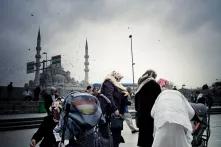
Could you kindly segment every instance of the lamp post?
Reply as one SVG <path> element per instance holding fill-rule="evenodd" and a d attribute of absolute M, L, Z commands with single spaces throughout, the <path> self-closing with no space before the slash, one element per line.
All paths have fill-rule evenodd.
<path fill-rule="evenodd" d="M 46 55 L 46 70 L 47 68 L 47 53 L 45 52 L 42 53 Z"/>
<path fill-rule="evenodd" d="M 133 55 L 132 42 L 132 35 L 129 35 L 129 37 L 131 41 L 131 52 L 132 66 L 132 72 L 133 82 L 133 86 L 132 89 L 133 87 L 133 92 L 135 92 L 134 83 L 134 66 L 135 64 L 133 60 Z"/>

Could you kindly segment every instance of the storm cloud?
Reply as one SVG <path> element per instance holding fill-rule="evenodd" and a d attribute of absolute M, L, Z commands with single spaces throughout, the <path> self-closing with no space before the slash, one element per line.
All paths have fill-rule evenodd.
<path fill-rule="evenodd" d="M 102 82 L 105 75 L 113 69 L 120 70 L 125 76 L 124 82 L 131 82 L 130 44 L 128 36 L 131 32 L 134 36 L 135 78 L 136 79 L 148 68 L 153 68 L 157 71 L 159 76 L 167 78 L 177 84 L 180 85 L 184 83 L 190 86 L 200 86 L 205 83 L 212 82 L 216 79 L 221 77 L 221 71 L 219 68 L 221 61 L 220 57 L 221 53 L 221 20 L 220 13 L 221 1 L 217 0 L 166 0 L 158 0 L 154 1 L 142 0 L 137 1 L 131 0 L 44 0 L 0 0 L 0 48 L 1 52 L 0 57 L 0 84 L 5 85 L 11 81 L 20 86 L 24 85 L 24 83 L 33 78 L 33 74 L 26 75 L 26 62 L 34 60 L 37 35 L 40 26 L 41 31 L 42 43 L 42 52 L 46 51 L 49 57 L 62 53 L 62 60 L 65 70 L 70 70 L 73 77 L 80 81 L 83 80 L 84 47 L 86 38 L 88 38 L 90 58 L 90 78 L 91 82 Z"/>

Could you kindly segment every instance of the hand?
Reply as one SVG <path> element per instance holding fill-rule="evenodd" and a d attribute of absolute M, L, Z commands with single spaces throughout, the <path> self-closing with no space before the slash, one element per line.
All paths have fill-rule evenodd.
<path fill-rule="evenodd" d="M 124 96 L 129 96 L 130 94 L 126 91 L 124 91 Z"/>
<path fill-rule="evenodd" d="M 36 140 L 34 139 L 32 139 L 30 145 L 30 147 L 35 147 L 36 145 Z"/>
<path fill-rule="evenodd" d="M 113 113 L 117 116 L 119 116 L 120 115 L 119 110 L 117 110 Z"/>

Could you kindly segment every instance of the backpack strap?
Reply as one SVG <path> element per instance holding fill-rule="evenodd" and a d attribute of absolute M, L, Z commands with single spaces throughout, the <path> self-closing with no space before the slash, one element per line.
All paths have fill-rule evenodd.
<path fill-rule="evenodd" d="M 100 94 L 100 96 L 104 98 L 104 99 L 107 103 L 111 104 L 111 102 L 104 94 Z"/>
<path fill-rule="evenodd" d="M 67 125 L 68 119 L 68 115 L 70 111 L 70 104 L 67 104 L 66 107 L 64 119 L 64 123 L 62 135 L 61 142 L 64 143 L 65 137 L 65 133 Z"/>

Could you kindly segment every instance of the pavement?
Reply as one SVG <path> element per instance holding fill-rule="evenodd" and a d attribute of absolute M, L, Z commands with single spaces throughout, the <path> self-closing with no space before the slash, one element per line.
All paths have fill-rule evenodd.
<path fill-rule="evenodd" d="M 131 131 L 125 122 L 124 123 L 124 128 L 122 132 L 122 136 L 124 137 L 125 143 L 120 144 L 120 147 L 136 147 L 137 145 L 138 133 L 132 134 Z M 135 127 L 135 122 L 133 119 L 133 123 Z"/>
<path fill-rule="evenodd" d="M 7 147 L 28 147 L 32 136 L 36 131 L 38 129 L 34 128 L 36 129 L 28 129 L 20 130 L 6 131 L 0 132 L 0 147 L 2 146 Z M 211 115 L 210 127 L 211 129 L 211 135 L 209 140 L 208 147 L 221 147 L 221 114 L 214 114 L 216 115 Z M 123 136 L 125 140 L 125 142 L 124 144 L 120 144 L 120 147 L 136 147 L 138 135 L 138 133 L 134 134 L 132 134 L 128 126 L 124 122 L 124 129 L 122 133 Z M 36 117 L 40 116 L 42 117 L 46 115 L 46 113 L 40 113 L 42 114 L 37 113 L 39 114 L 29 114 L 9 115 L 2 115 L 0 116 L 0 120 L 3 119 L 15 118 L 28 117 Z"/>
<path fill-rule="evenodd" d="M 27 114 L 12 114 L 0 115 L 0 121 L 3 120 L 9 119 L 13 119 L 28 118 L 32 118 L 43 117 L 47 115 L 47 113 L 31 113 Z"/>
<path fill-rule="evenodd" d="M 221 114 L 215 114 L 210 116 L 210 126 L 211 134 L 208 143 L 208 147 L 221 147 Z M 138 133 L 134 134 L 132 134 L 129 128 L 125 122 L 124 127 L 124 129 L 122 133 L 123 138 L 124 136 L 125 142 L 124 144 L 120 144 L 120 147 L 136 147 L 137 145 Z"/>

